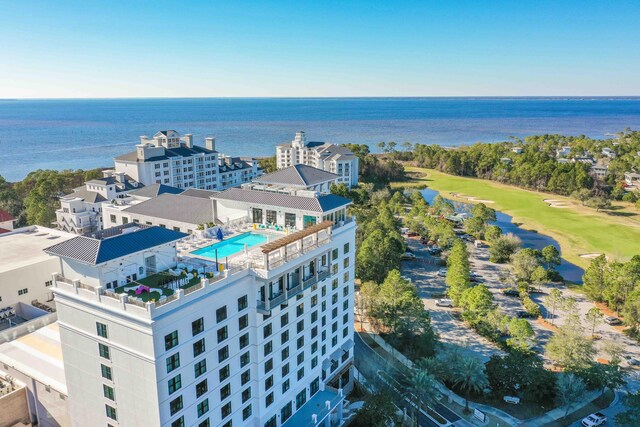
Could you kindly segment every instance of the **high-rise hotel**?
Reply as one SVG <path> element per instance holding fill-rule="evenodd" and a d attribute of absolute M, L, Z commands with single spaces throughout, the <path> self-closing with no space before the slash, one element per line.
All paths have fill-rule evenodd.
<path fill-rule="evenodd" d="M 355 223 L 345 212 L 350 200 L 307 190 L 282 193 L 273 188 L 237 189 L 211 196 L 214 210 L 245 219 L 192 236 L 167 228 L 137 223 L 130 223 L 70 239 L 45 250 L 60 259 L 60 268 L 53 282 L 72 424 L 76 426 L 261 426 L 328 426 L 341 424 L 344 396 L 352 383 Z M 220 243 L 215 237 L 227 233 Z M 273 202 L 265 206 L 269 193 Z"/>

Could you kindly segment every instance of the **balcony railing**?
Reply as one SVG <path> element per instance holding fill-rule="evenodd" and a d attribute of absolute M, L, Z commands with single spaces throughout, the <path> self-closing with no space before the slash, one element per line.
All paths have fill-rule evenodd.
<path fill-rule="evenodd" d="M 327 278 L 332 274 L 328 268 L 327 270 L 321 271 L 318 274 L 318 281 L 321 281 Z"/>
<path fill-rule="evenodd" d="M 317 283 L 317 278 L 314 274 L 314 276 L 312 276 L 303 281 L 302 286 L 303 284 L 303 290 L 305 290 Z"/>

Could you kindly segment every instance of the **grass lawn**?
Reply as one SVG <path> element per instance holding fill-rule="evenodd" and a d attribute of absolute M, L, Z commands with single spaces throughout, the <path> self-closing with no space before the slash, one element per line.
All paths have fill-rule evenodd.
<path fill-rule="evenodd" d="M 552 237 L 560 244 L 564 258 L 578 266 L 588 267 L 590 260 L 579 255 L 583 254 L 604 253 L 613 259 L 626 260 L 640 252 L 638 245 L 640 241 L 640 218 L 634 210 L 622 204 L 607 212 L 597 212 L 593 209 L 584 207 L 578 202 L 567 197 L 521 189 L 517 187 L 501 184 L 492 181 L 448 175 L 434 170 L 414 167 L 405 167 L 412 177 L 409 182 L 392 183 L 392 187 L 428 187 L 438 191 L 448 198 L 468 202 L 470 201 L 458 195 L 464 195 L 492 201 L 488 206 L 512 216 L 514 222 L 520 223 L 523 228 L 537 231 Z M 545 199 L 559 200 L 566 208 L 551 208 Z"/>
<path fill-rule="evenodd" d="M 158 300 L 162 295 L 166 296 L 170 296 L 174 294 L 173 290 L 169 288 L 165 288 L 164 285 L 169 281 L 176 280 L 177 278 L 165 272 L 160 272 L 135 281 L 137 284 L 146 286 L 150 288 L 162 289 L 162 294 L 156 291 L 150 292 L 143 292 L 137 296 L 134 289 L 127 291 L 128 296 L 139 298 L 145 302 L 152 300 Z M 200 283 L 202 277 L 196 276 L 191 279 L 187 284 L 180 288 L 185 289 Z M 116 288 L 115 292 L 120 293 L 124 293 L 124 289 L 127 287 L 136 286 L 130 282 L 129 284 Z M 186 277 L 184 274 L 179 279 Z"/>
<path fill-rule="evenodd" d="M 576 421 L 582 420 L 585 417 L 593 413 L 608 407 L 614 399 L 615 395 L 612 391 L 609 390 L 591 402 L 581 409 L 555 421 L 550 423 L 544 424 L 544 427 L 561 427 L 569 425 Z"/>

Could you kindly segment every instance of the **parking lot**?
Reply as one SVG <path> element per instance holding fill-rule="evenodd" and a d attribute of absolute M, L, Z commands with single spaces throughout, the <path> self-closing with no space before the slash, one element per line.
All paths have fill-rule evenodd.
<path fill-rule="evenodd" d="M 430 311 L 434 328 L 438 332 L 443 343 L 460 347 L 463 351 L 472 353 L 486 361 L 493 354 L 502 353 L 494 344 L 479 335 L 462 321 L 452 316 L 452 308 L 435 306 L 436 299 L 442 297 L 446 290 L 445 278 L 438 275 L 438 271 L 442 266 L 438 264 L 438 258 L 428 254 L 426 246 L 416 239 L 408 239 L 407 244 L 410 251 L 416 256 L 415 260 L 402 261 L 402 274 L 412 280 L 418 289 L 426 308 Z M 509 275 L 508 265 L 500 265 L 489 262 L 488 248 L 476 248 L 473 244 L 468 244 L 471 268 L 480 278 L 479 282 L 485 284 L 493 294 L 495 303 L 507 314 L 513 316 L 524 309 L 518 296 L 507 296 L 502 291 L 513 286 L 513 282 L 507 279 Z M 596 358 L 609 359 L 602 348 L 607 341 L 616 341 L 624 346 L 626 354 L 640 361 L 640 345 L 620 332 L 621 328 L 611 326 L 601 322 L 596 329 L 596 335 L 601 337 L 595 345 L 600 350 Z M 534 350 L 544 355 L 544 346 L 552 335 L 552 331 L 535 319 L 528 319 L 536 334 L 537 344 Z M 575 291 L 562 287 L 564 296 L 575 298 L 582 320 L 589 309 L 594 306 L 585 296 Z M 531 293 L 532 299 L 541 306 L 543 317 L 547 316 L 544 299 L 554 285 L 542 286 L 543 293 Z M 556 311 L 555 326 L 562 325 L 566 317 L 566 312 Z M 631 377 L 630 388 L 638 388 L 640 384 L 636 375 Z M 585 334 L 590 334 L 589 326 L 583 321 Z M 624 361 L 621 366 L 637 370 Z"/>

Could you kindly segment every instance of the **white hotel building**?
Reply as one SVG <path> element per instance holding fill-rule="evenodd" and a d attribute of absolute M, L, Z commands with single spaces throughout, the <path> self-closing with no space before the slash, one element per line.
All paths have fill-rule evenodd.
<path fill-rule="evenodd" d="M 259 175 L 258 163 L 256 159 L 244 160 L 238 157 L 226 156 L 217 152 L 215 148 L 215 139 L 210 137 L 205 138 L 205 147 L 194 145 L 192 135 L 188 134 L 182 136 L 174 130 L 159 131 L 151 138 L 142 135 L 135 151 L 116 157 L 115 162 L 115 169 L 117 173 L 124 173 L 143 185 L 162 184 L 182 189 L 193 188 L 212 190 L 222 190 L 248 182 Z"/>
<path fill-rule="evenodd" d="M 225 268 L 216 268 L 216 262 L 186 247 L 185 234 L 166 228 L 129 223 L 90 236 L 79 236 L 44 250 L 60 258 L 59 274 L 54 275 L 53 289 L 56 299 L 72 426 L 253 426 L 266 427 L 333 426 L 341 424 L 344 390 L 350 388 L 353 353 L 353 307 L 355 247 L 355 222 L 345 215 L 349 200 L 332 198 L 331 204 L 300 200 L 296 206 L 301 210 L 318 205 L 321 211 L 307 211 L 317 219 L 296 231 L 274 231 L 249 222 L 246 228 L 266 241 L 227 255 Z M 145 302 L 135 295 L 136 282 L 168 276 L 168 268 L 190 270 L 191 266 L 200 273 L 179 288 L 157 287 L 156 301 Z M 248 216 L 261 217 L 263 226 L 267 215 L 258 215 L 251 197 L 261 197 L 262 191 L 241 190 L 234 208 Z M 309 197 L 289 195 L 288 203 Z M 273 216 L 283 226 L 285 214 Z M 121 290 L 132 286 L 129 296 Z"/>
<path fill-rule="evenodd" d="M 296 132 L 294 140 L 289 143 L 279 144 L 276 149 L 276 160 L 278 169 L 283 169 L 298 164 L 302 164 L 321 169 L 339 176 L 338 182 L 343 183 L 350 187 L 356 186 L 358 182 L 359 163 L 358 159 L 351 151 L 344 147 L 330 143 L 307 141 L 304 131 Z"/>

